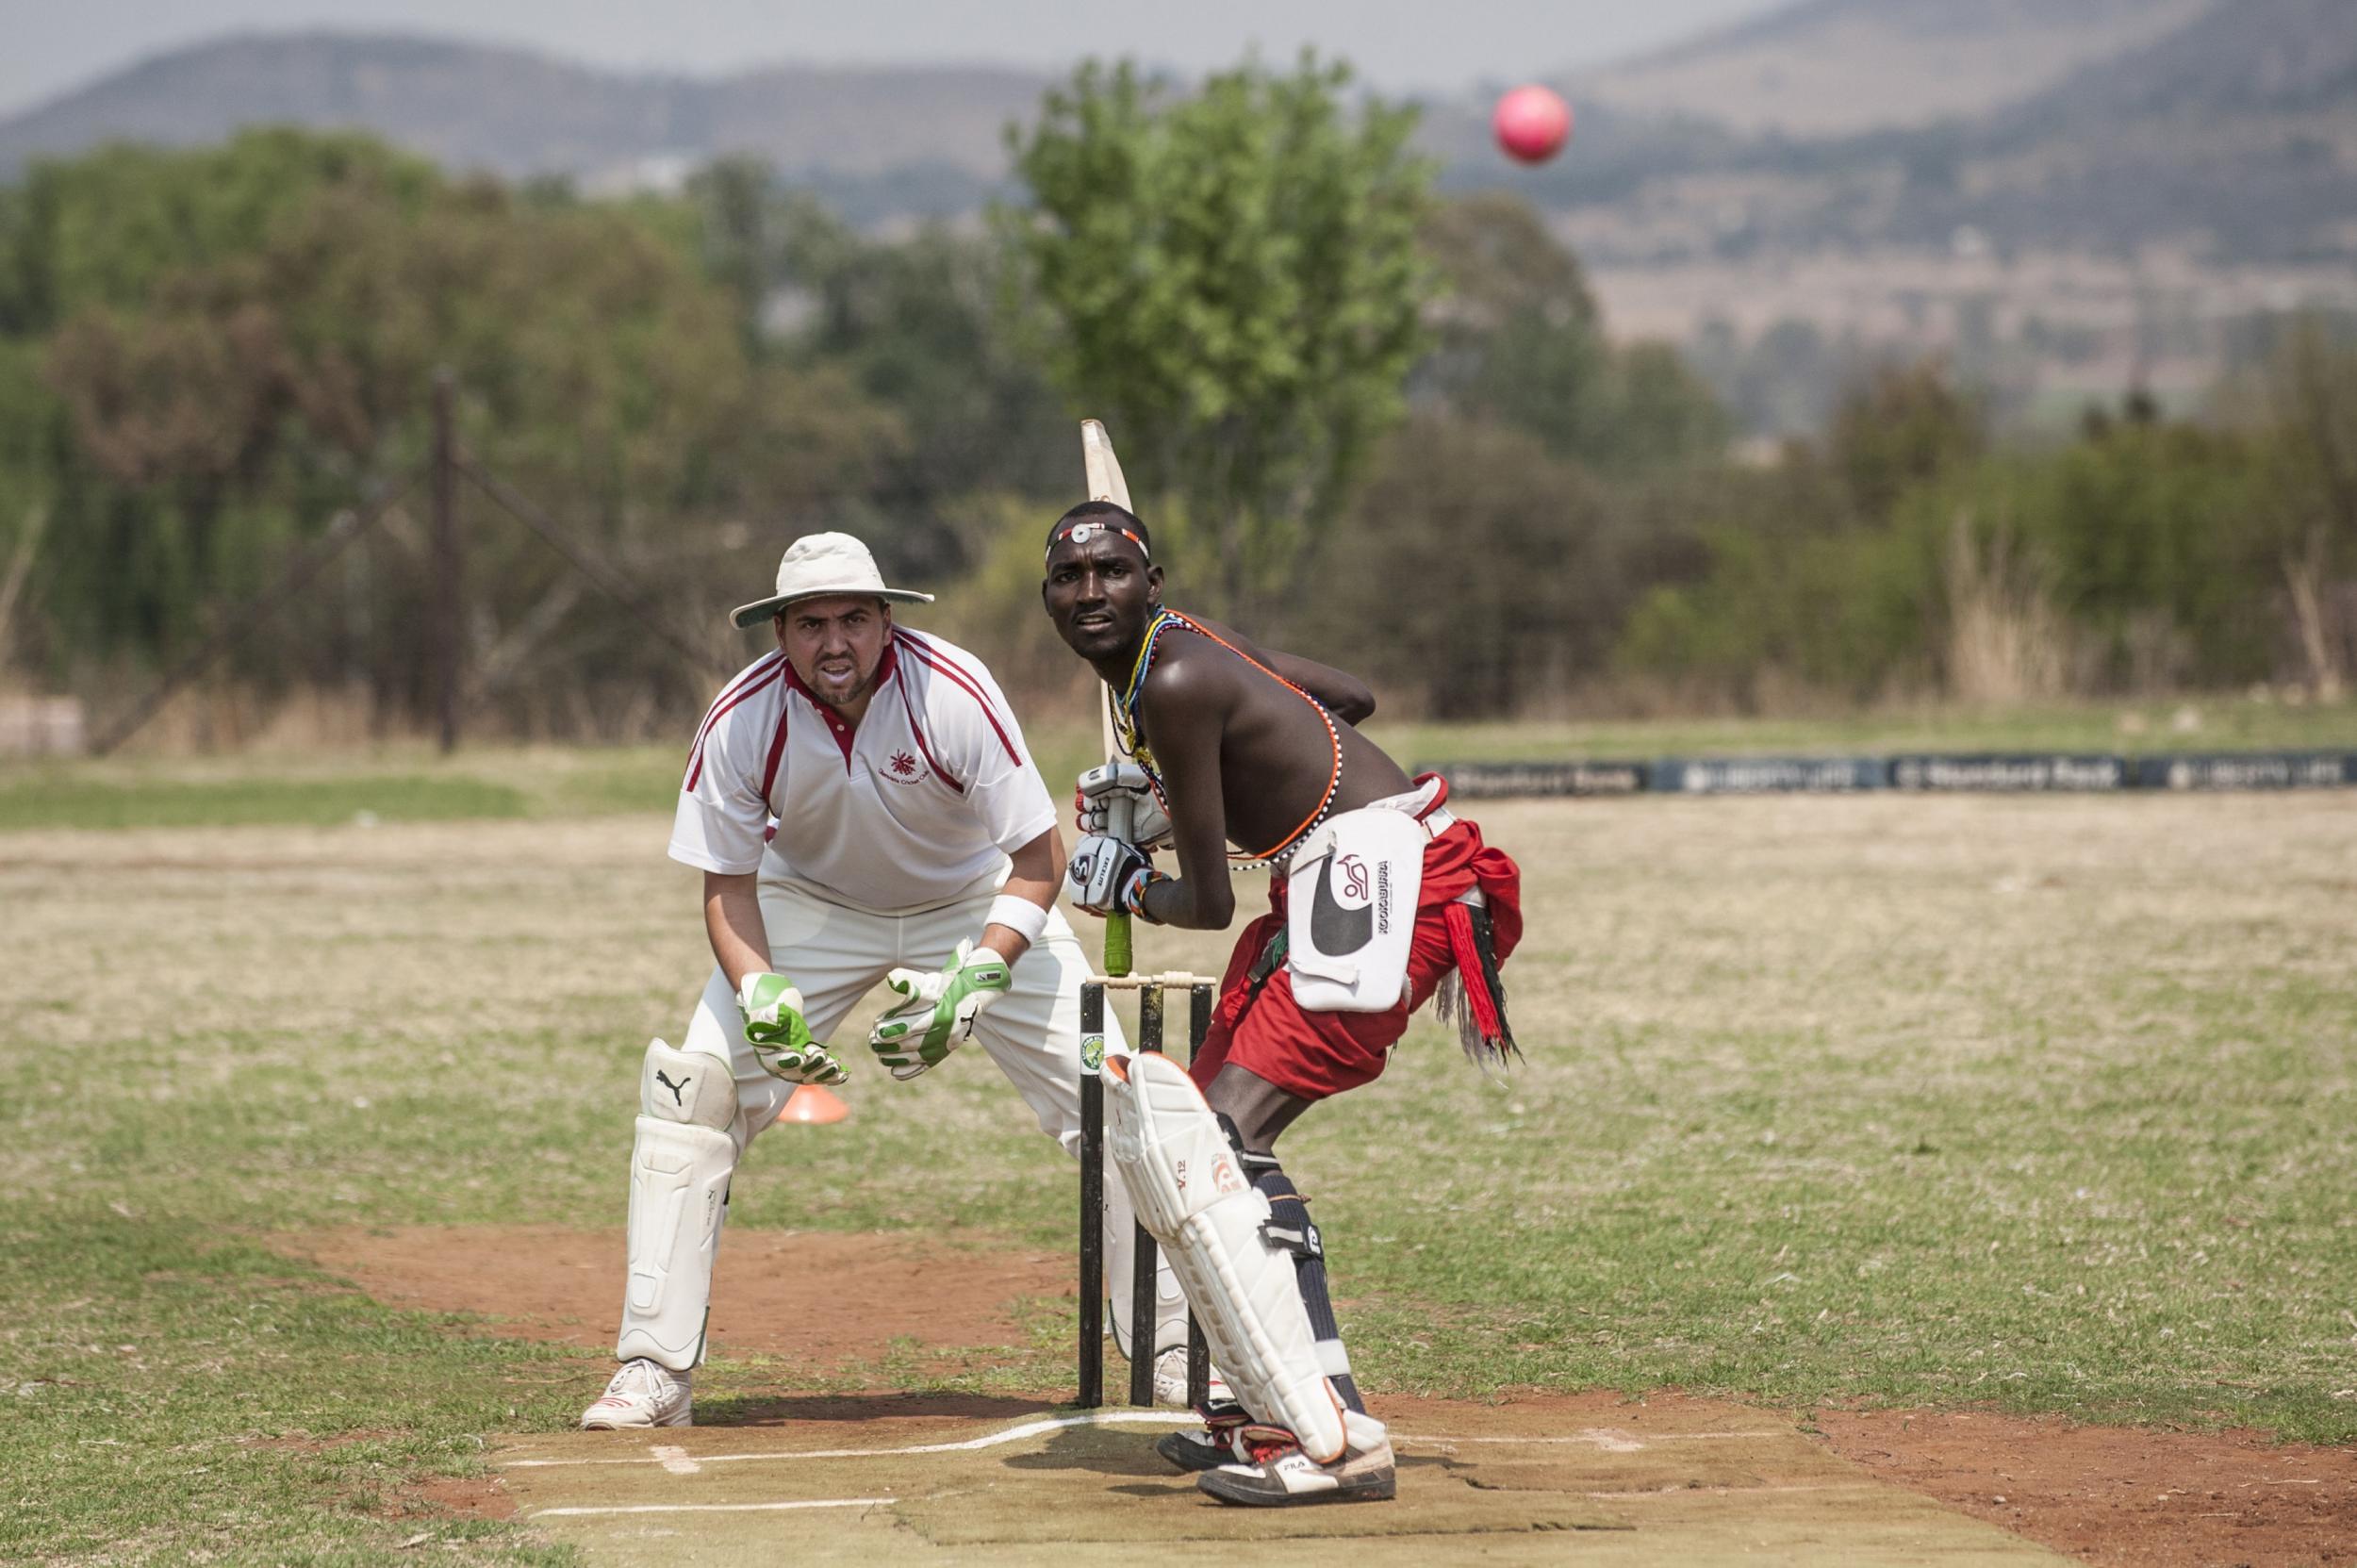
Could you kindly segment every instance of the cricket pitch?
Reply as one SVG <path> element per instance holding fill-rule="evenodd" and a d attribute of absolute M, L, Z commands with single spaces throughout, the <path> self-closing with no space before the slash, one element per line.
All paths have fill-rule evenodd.
<path fill-rule="evenodd" d="M 1178 1411 L 1054 1410 L 1008 1418 L 947 1415 L 512 1438 L 491 1461 L 521 1517 L 604 1565 L 769 1562 L 1063 1564 L 1099 1545 L 1285 1544 L 1278 1561 L 1369 1568 L 1433 1562 L 1654 1564 L 1680 1562 L 2011 1564 L 2065 1560 L 2020 1538 L 1871 1477 L 1772 1412 L 1706 1401 L 1624 1405 L 1600 1414 L 1594 1404 L 1543 1399 L 1525 1405 L 1419 1401 L 1393 1413 L 1400 1493 L 1395 1502 L 1264 1510 L 1220 1506 L 1152 1453 L 1152 1439 L 1191 1418 Z"/>

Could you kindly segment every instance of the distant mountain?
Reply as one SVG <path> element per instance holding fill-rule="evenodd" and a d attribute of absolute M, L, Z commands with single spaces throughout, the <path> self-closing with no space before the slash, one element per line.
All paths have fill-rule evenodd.
<path fill-rule="evenodd" d="M 1480 95 L 1427 103 L 1423 141 L 1454 189 L 1509 182 L 1561 221 L 1591 259 L 1605 266 L 1951 246 L 1967 235 L 2003 253 L 2061 249 L 2122 254 L 2160 240 L 2225 259 L 2304 260 L 2357 252 L 2357 0 L 1801 0 L 1761 19 L 1572 83 L 1580 124 L 1571 151 L 1541 172 L 1508 172 L 1491 147 Z M 236 37 L 158 57 L 0 124 L 0 179 L 35 156 L 70 154 L 108 139 L 196 144 L 259 122 L 366 129 L 453 168 L 575 178 L 591 191 L 666 183 L 716 156 L 747 153 L 816 188 L 855 223 L 969 213 L 1007 180 L 1004 126 L 1032 116 L 1049 77 L 1010 69 L 768 67 L 717 79 L 595 71 L 523 51 L 408 37 L 315 33 Z"/>
<path fill-rule="evenodd" d="M 1579 124 L 1571 148 L 1541 170 L 1508 165 L 1490 142 L 1487 91 L 1428 100 L 1420 140 L 1449 190 L 1507 187 L 1528 198 L 1579 254 L 1614 328 L 1686 342 L 1752 431 L 1806 429 L 1862 355 L 1940 353 L 2024 409 L 2076 411 L 2129 384 L 2192 398 L 2294 305 L 2357 311 L 2357 0 L 1799 0 L 1765 16 L 1643 58 L 1569 78 Z M 0 124 L 0 182 L 39 156 L 70 156 L 110 139 L 203 144 L 259 123 L 364 129 L 454 169 L 576 179 L 590 193 L 668 184 L 720 154 L 757 156 L 864 227 L 970 214 L 1009 181 L 1003 128 L 1035 115 L 1048 74 L 988 68 L 758 69 L 717 79 L 595 71 L 528 52 L 416 38 L 320 32 L 231 38 L 154 58 Z"/>
<path fill-rule="evenodd" d="M 1004 171 L 1003 125 L 1034 113 L 1046 74 L 994 68 L 840 69 L 789 66 L 760 69 L 717 80 L 595 71 L 523 51 L 411 37 L 315 32 L 233 37 L 156 57 L 0 124 L 0 177 L 38 156 L 68 155 L 110 139 L 183 145 L 220 140 L 245 124 L 274 123 L 368 130 L 451 167 L 518 176 L 565 174 L 595 181 L 734 152 L 758 155 L 786 172 L 871 177 L 919 167 L 987 182 Z"/>
<path fill-rule="evenodd" d="M 1727 124 L 1719 102 L 1688 99 L 1677 116 L 1628 107 L 1609 90 L 1588 101 L 1571 154 L 1518 182 L 1535 203 L 1558 212 L 1589 260 L 1613 266 L 1988 245 L 1999 255 L 2064 251 L 2124 256 L 2159 243 L 2224 264 L 2357 258 L 2357 5 L 2349 0 L 2154 0 L 2128 16 L 2120 0 L 1814 0 L 1664 58 L 1700 82 L 1729 62 L 1819 42 L 1827 51 L 1812 69 L 1833 70 L 1833 39 L 1872 36 L 1878 54 L 1852 54 L 1840 78 L 1860 104 L 1894 81 L 1923 81 L 1975 49 L 1985 60 L 2008 55 L 2004 28 L 2017 23 L 2030 41 L 2056 37 L 2058 16 L 2086 25 L 2069 38 L 2089 48 L 2102 22 L 2114 47 L 2069 71 L 2042 70 L 2043 84 L 1970 113 L 1889 118 L 1840 134 L 1747 133 Z M 1474 155 L 1469 116 L 1457 124 L 1453 181 L 1496 181 Z M 2178 24 L 2148 38 L 2132 36 L 2165 13 Z M 1962 102 L 1960 89 L 1924 101 Z"/>
<path fill-rule="evenodd" d="M 2253 114 L 2284 115 L 2317 114 L 2347 120 L 2357 111 L 2357 8 L 2344 0 L 2228 0 L 2150 43 L 2087 66 L 2019 107 L 2007 118 L 2029 134 L 2138 120 L 2200 124 Z"/>
<path fill-rule="evenodd" d="M 1647 58 L 1574 74 L 1569 85 L 1580 100 L 1631 112 L 1700 117 L 1740 132 L 1819 138 L 1976 117 L 2056 85 L 2077 70 L 2167 36 L 2215 8 L 2236 9 L 2235 0 L 1806 0 Z"/>
<path fill-rule="evenodd" d="M 2086 67 L 2042 92 L 1980 120 L 1944 146 L 1930 140 L 1915 152 L 1953 170 L 1946 190 L 1926 203 L 1928 223 L 1966 222 L 2009 241 L 2122 248 L 2180 239 L 2222 259 L 2316 260 L 2357 255 L 2357 7 L 2347 0 L 2232 0 L 2151 44 Z"/>

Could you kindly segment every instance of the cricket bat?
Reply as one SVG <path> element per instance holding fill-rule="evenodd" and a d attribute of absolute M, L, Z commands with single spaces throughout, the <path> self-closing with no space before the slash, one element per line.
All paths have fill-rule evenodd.
<path fill-rule="evenodd" d="M 1101 421 L 1084 420 L 1080 426 L 1088 500 L 1112 502 L 1127 510 L 1131 509 L 1129 491 L 1110 438 Z M 1131 973 L 1133 959 L 1131 916 L 1125 912 L 1107 916 L 1104 933 L 1103 967 L 1110 976 L 1126 976 Z M 1101 734 L 1109 763 L 1124 760 L 1110 702 L 1100 703 Z M 1132 825 L 1118 815 L 1109 818 L 1109 827 L 1116 836 L 1128 836 Z M 1127 815 L 1127 804 L 1114 806 L 1114 813 Z"/>

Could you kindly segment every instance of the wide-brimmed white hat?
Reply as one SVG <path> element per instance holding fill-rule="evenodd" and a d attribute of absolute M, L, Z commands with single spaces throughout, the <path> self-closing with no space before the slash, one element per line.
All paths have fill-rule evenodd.
<path fill-rule="evenodd" d="M 871 553 L 863 542 L 846 533 L 831 532 L 804 536 L 792 542 L 783 555 L 777 571 L 775 595 L 737 607 L 731 616 L 734 626 L 748 627 L 768 619 L 790 602 L 804 598 L 842 595 L 872 596 L 888 601 L 931 603 L 934 596 L 926 593 L 885 586 Z"/>

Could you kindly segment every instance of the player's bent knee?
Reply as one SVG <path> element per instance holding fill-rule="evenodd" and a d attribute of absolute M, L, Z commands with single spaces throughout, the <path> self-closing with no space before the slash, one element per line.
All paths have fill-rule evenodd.
<path fill-rule="evenodd" d="M 708 1055 L 672 1050 L 662 1039 L 651 1040 L 641 1068 L 641 1116 L 725 1131 L 731 1127 L 737 1109 L 736 1091 L 728 1063 Z"/>

